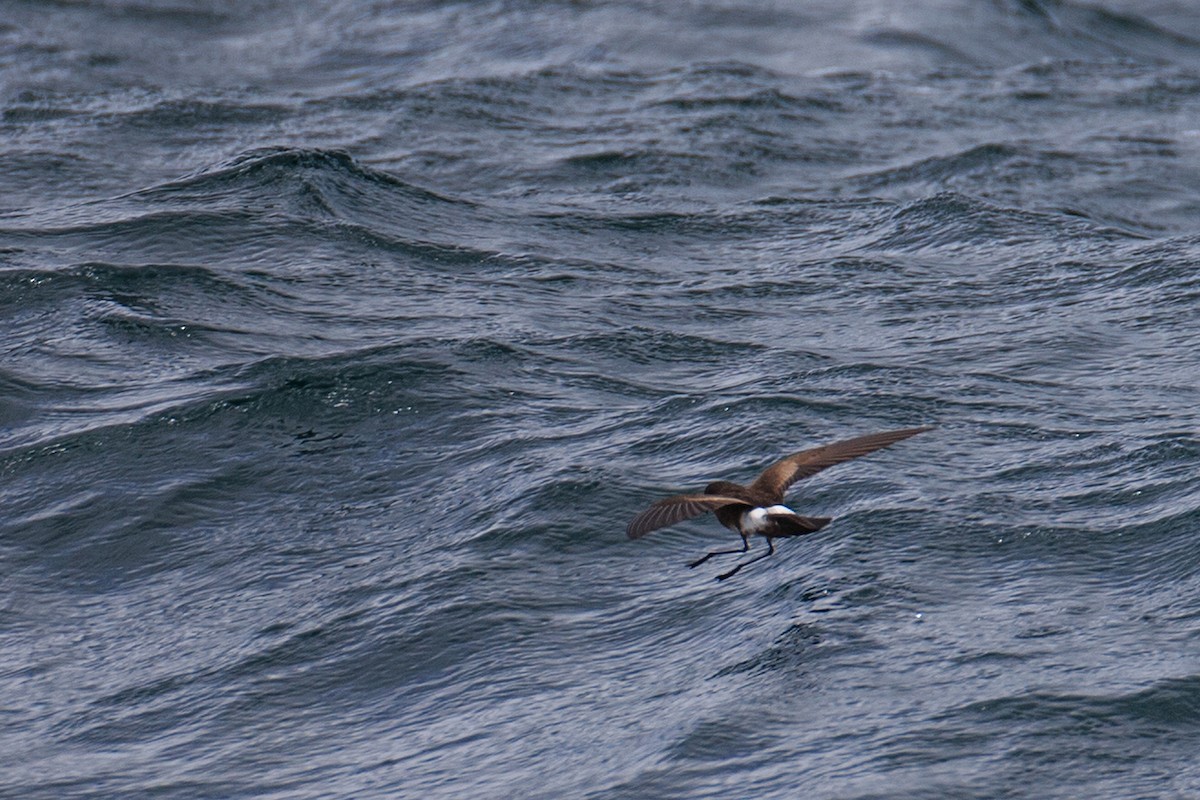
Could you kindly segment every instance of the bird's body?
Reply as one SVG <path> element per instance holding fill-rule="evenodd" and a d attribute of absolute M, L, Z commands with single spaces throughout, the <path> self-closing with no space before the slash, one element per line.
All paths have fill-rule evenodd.
<path fill-rule="evenodd" d="M 759 535 L 768 540 L 768 552 L 737 566 L 732 570 L 718 576 L 719 581 L 729 577 L 746 565 L 773 554 L 773 539 L 803 535 L 820 530 L 832 520 L 828 517 L 809 517 L 798 514 L 783 503 L 785 493 L 793 483 L 831 466 L 866 454 L 930 429 L 921 427 L 867 435 L 796 453 L 779 460 L 764 470 L 752 484 L 745 486 L 726 481 L 716 481 L 706 486 L 702 494 L 675 495 L 660 501 L 636 516 L 627 527 L 628 538 L 637 539 L 655 530 L 713 511 L 721 524 L 739 534 L 744 542 L 740 550 L 713 551 L 690 565 L 694 568 L 715 555 L 747 552 L 752 536 Z"/>

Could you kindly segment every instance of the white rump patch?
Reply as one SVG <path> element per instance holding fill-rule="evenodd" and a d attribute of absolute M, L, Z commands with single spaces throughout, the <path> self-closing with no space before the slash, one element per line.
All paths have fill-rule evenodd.
<path fill-rule="evenodd" d="M 769 525 L 768 514 L 792 514 L 796 513 L 784 505 L 775 505 L 767 507 L 757 507 L 742 513 L 740 529 L 746 533 L 757 533 Z"/>

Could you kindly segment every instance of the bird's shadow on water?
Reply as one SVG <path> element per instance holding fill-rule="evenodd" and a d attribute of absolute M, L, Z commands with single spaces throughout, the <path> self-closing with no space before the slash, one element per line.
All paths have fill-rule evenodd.
<path fill-rule="evenodd" d="M 795 623 L 778 636 L 771 646 L 749 658 L 719 669 L 712 677 L 713 679 L 737 675 L 782 671 L 794 671 L 803 667 L 808 659 L 807 650 L 822 643 L 822 627 L 814 623 Z"/>
<path fill-rule="evenodd" d="M 775 637 L 770 645 L 751 656 L 721 668 L 712 675 L 714 679 L 736 675 L 783 671 L 793 672 L 806 669 L 813 649 L 822 645 L 827 641 L 829 630 L 817 620 L 794 621 Z M 827 597 L 828 589 L 809 589 L 799 597 L 800 603 L 811 604 Z M 805 613 L 824 613 L 828 608 L 808 608 Z"/>
<path fill-rule="evenodd" d="M 762 603 L 782 609 L 791 608 L 791 623 L 775 637 L 770 645 L 749 657 L 720 668 L 711 677 L 715 679 L 736 675 L 772 673 L 806 673 L 819 652 L 823 657 L 849 650 L 860 652 L 874 648 L 867 636 L 838 623 L 839 611 L 850 611 L 863 604 L 873 604 L 877 592 L 870 585 L 879 576 L 869 575 L 856 579 L 847 577 L 823 580 L 813 576 L 807 576 L 778 585 L 765 593 Z M 816 619 L 817 615 L 831 615 L 828 620 Z"/>

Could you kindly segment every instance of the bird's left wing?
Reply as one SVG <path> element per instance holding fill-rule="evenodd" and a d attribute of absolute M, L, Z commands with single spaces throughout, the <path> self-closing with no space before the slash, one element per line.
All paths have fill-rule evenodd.
<path fill-rule="evenodd" d="M 749 507 L 743 500 L 719 495 L 687 494 L 664 498 L 636 516 L 627 526 L 627 534 L 630 539 L 638 539 L 655 530 L 666 527 L 728 505 L 743 505 Z"/>

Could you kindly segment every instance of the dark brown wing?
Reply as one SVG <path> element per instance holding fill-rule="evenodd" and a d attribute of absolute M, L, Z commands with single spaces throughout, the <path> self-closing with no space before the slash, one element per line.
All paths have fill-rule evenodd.
<path fill-rule="evenodd" d="M 655 530 L 666 527 L 727 505 L 746 505 L 745 501 L 719 495 L 689 494 L 669 497 L 658 502 L 636 516 L 627 526 L 627 534 L 630 539 L 638 539 Z"/>
<path fill-rule="evenodd" d="M 754 491 L 764 492 L 781 501 L 785 492 L 793 483 L 834 465 L 862 456 L 933 428 L 930 427 L 913 428 L 866 435 L 800 452 L 786 457 L 767 468 L 750 487 Z"/>

